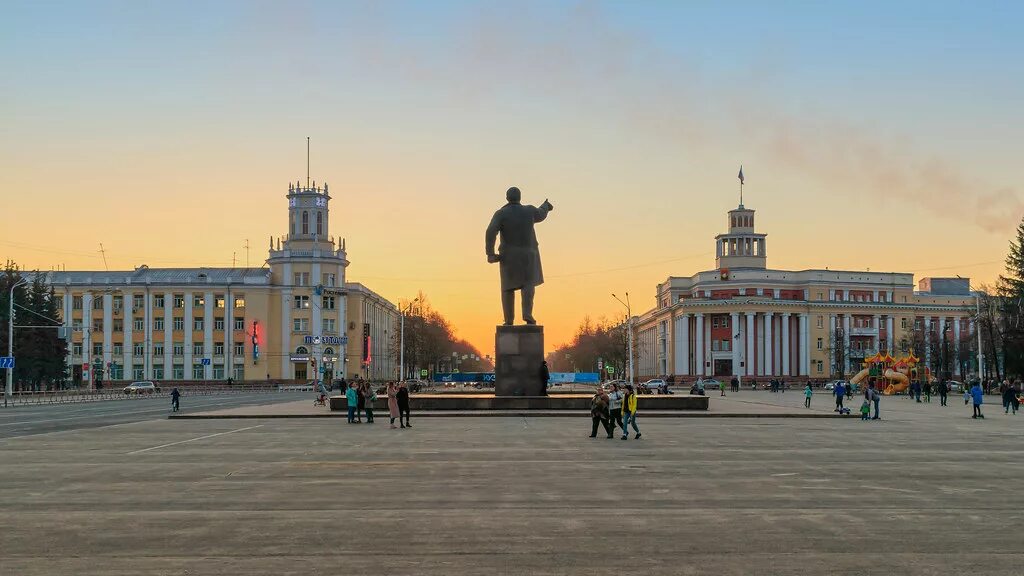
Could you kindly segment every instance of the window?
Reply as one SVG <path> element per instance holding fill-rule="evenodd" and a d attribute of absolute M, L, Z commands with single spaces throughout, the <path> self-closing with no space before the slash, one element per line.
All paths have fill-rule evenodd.
<path fill-rule="evenodd" d="M 113 352 L 111 353 L 115 356 L 122 356 L 123 354 L 123 344 L 121 343 L 115 343 L 112 347 Z"/>
<path fill-rule="evenodd" d="M 93 321 L 93 325 L 92 330 L 95 332 L 102 332 L 103 330 L 103 320 L 101 319 L 94 319 Z"/>
<path fill-rule="evenodd" d="M 164 377 L 164 371 L 163 366 L 154 366 L 152 370 L 153 378 L 157 380 L 162 380 Z"/>
<path fill-rule="evenodd" d="M 72 322 L 72 330 L 77 332 L 81 332 L 83 328 L 83 321 L 80 319 L 73 319 Z"/>
<path fill-rule="evenodd" d="M 144 367 L 141 365 L 133 365 L 133 379 L 138 380 L 142 380 L 144 377 Z"/>
<path fill-rule="evenodd" d="M 55 300 L 55 305 L 57 309 L 62 311 L 64 307 L 64 297 L 62 296 L 56 296 L 54 302 Z"/>
<path fill-rule="evenodd" d="M 322 284 L 325 286 L 331 287 L 335 286 L 335 279 L 336 277 L 334 273 L 322 273 Z"/>
<path fill-rule="evenodd" d="M 165 305 L 165 300 L 164 295 L 154 295 L 154 307 L 159 308 L 163 308 Z"/>
<path fill-rule="evenodd" d="M 133 309 L 137 311 L 141 311 L 144 307 L 144 295 L 137 294 L 133 296 Z"/>
<path fill-rule="evenodd" d="M 205 299 L 203 295 L 193 295 L 193 308 L 199 308 L 204 307 L 205 303 Z"/>
<path fill-rule="evenodd" d="M 818 374 L 823 373 L 823 361 L 819 361 L 821 360 L 817 361 L 817 372 L 820 373 Z"/>
<path fill-rule="evenodd" d="M 303 295 L 294 296 L 294 303 L 296 309 L 305 309 L 309 308 L 309 296 Z"/>
<path fill-rule="evenodd" d="M 183 317 L 173 317 L 173 331 L 184 331 L 184 321 Z"/>
<path fill-rule="evenodd" d="M 214 347 L 214 353 L 213 351 L 214 356 L 224 356 L 224 342 L 215 342 Z"/>
<path fill-rule="evenodd" d="M 179 309 L 184 308 L 184 296 L 180 294 L 175 294 L 173 297 L 173 307 Z"/>
<path fill-rule="evenodd" d="M 103 297 L 94 297 L 92 304 L 92 310 L 103 310 Z"/>
<path fill-rule="evenodd" d="M 333 357 L 334 353 L 334 349 L 330 347 L 326 347 L 323 351 L 323 355 L 326 357 Z"/>
<path fill-rule="evenodd" d="M 823 338 L 817 338 L 817 350 L 823 350 Z"/>
<path fill-rule="evenodd" d="M 112 331 L 117 333 L 123 332 L 123 319 L 117 318 L 112 320 Z"/>
<path fill-rule="evenodd" d="M 906 329 L 907 327 L 907 319 L 905 318 L 901 318 L 901 327 L 902 329 Z"/>
<path fill-rule="evenodd" d="M 219 380 L 223 380 L 225 377 L 225 370 L 223 364 L 219 365 L 215 365 L 213 368 L 213 378 Z"/>
<path fill-rule="evenodd" d="M 214 319 L 214 329 L 216 330 L 220 330 L 220 331 L 224 330 L 224 318 L 220 317 L 218 317 Z"/>
<path fill-rule="evenodd" d="M 823 328 L 823 317 L 824 316 L 821 315 L 817 316 L 817 328 Z"/>
<path fill-rule="evenodd" d="M 295 272 L 294 275 L 294 285 L 299 286 L 309 286 L 309 272 Z"/>
<path fill-rule="evenodd" d="M 103 343 L 97 343 L 92 345 L 92 356 L 103 356 Z"/>
<path fill-rule="evenodd" d="M 160 331 L 164 330 L 164 318 L 155 318 L 154 321 L 154 330 Z"/>
<path fill-rule="evenodd" d="M 322 333 L 335 333 L 335 319 L 325 318 L 322 321 Z"/>
<path fill-rule="evenodd" d="M 173 367 L 173 380 L 184 380 L 184 366 L 181 364 L 175 364 Z"/>
<path fill-rule="evenodd" d="M 74 343 L 72 347 L 72 354 L 75 356 L 81 356 L 83 351 L 83 347 L 81 343 Z"/>
<path fill-rule="evenodd" d="M 138 331 L 143 331 L 145 328 L 145 320 L 141 318 L 137 318 L 133 320 L 133 330 Z"/>
<path fill-rule="evenodd" d="M 244 308 L 245 306 L 245 301 L 244 296 L 238 296 L 234 298 L 234 302 L 233 304 L 234 308 Z"/>
<path fill-rule="evenodd" d="M 133 343 L 133 355 L 138 356 L 143 356 L 145 353 L 145 347 L 143 343 Z"/>
<path fill-rule="evenodd" d="M 184 344 L 181 342 L 173 342 L 173 356 L 180 357 L 184 355 Z"/>
<path fill-rule="evenodd" d="M 295 351 L 296 355 L 306 355 L 309 353 L 307 348 L 304 346 L 298 346 Z"/>
<path fill-rule="evenodd" d="M 308 332 L 309 326 L 309 318 L 294 318 L 293 321 L 293 332 Z"/>
<path fill-rule="evenodd" d="M 712 318 L 712 327 L 714 328 L 718 328 L 719 326 L 719 318 L 716 316 Z"/>
<path fill-rule="evenodd" d="M 193 331 L 204 331 L 204 318 L 195 318 L 193 321 Z"/>
<path fill-rule="evenodd" d="M 75 310 L 81 310 L 83 306 L 83 299 L 81 295 L 76 295 L 72 297 L 72 308 Z"/>
<path fill-rule="evenodd" d="M 112 307 L 115 312 L 120 312 L 123 308 L 123 296 L 114 296 L 112 299 Z"/>
<path fill-rule="evenodd" d="M 197 379 L 200 380 L 205 378 L 205 370 L 203 364 L 194 364 L 193 366 L 192 375 L 193 379 Z"/>
<path fill-rule="evenodd" d="M 241 342 L 235 342 L 233 346 L 234 346 L 234 356 L 244 356 L 244 344 Z"/>
<path fill-rule="evenodd" d="M 158 343 L 154 343 L 153 348 L 153 352 L 154 356 L 164 356 L 164 344 L 161 342 Z"/>
<path fill-rule="evenodd" d="M 335 300 L 334 296 L 322 296 L 322 309 L 329 310 L 335 310 Z"/>
<path fill-rule="evenodd" d="M 316 214 L 316 223 L 317 235 L 323 235 L 322 226 L 322 214 L 319 210 Z"/>
<path fill-rule="evenodd" d="M 203 342 L 193 342 L 193 356 L 198 356 L 202 357 L 204 354 L 204 346 Z"/>
<path fill-rule="evenodd" d="M 239 380 L 244 380 L 244 366 L 240 365 L 236 365 L 233 370 L 234 380 L 238 381 Z"/>
<path fill-rule="evenodd" d="M 239 331 L 244 330 L 244 318 L 235 318 L 234 321 L 234 330 Z"/>
<path fill-rule="evenodd" d="M 215 307 L 219 309 L 221 309 L 225 308 L 225 299 L 224 295 L 220 294 L 222 295 L 215 295 Z"/>
<path fill-rule="evenodd" d="M 302 235 L 308 235 L 309 225 L 309 218 L 308 211 L 303 211 L 301 217 Z"/>

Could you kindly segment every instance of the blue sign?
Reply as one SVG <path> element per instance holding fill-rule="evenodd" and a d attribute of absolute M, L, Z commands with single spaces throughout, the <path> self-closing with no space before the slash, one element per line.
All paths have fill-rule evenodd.
<path fill-rule="evenodd" d="M 597 384 L 599 381 L 599 373 L 562 373 L 554 372 L 549 374 L 549 383 L 553 384 L 572 383 L 580 383 Z"/>
<path fill-rule="evenodd" d="M 434 382 L 462 383 L 471 382 L 486 382 L 493 383 L 495 380 L 495 373 L 435 373 L 433 377 Z"/>
<path fill-rule="evenodd" d="M 204 366 L 206 366 L 211 365 L 211 359 L 209 358 L 202 358 L 201 360 L 201 364 Z"/>
<path fill-rule="evenodd" d="M 0 369 L 13 369 L 15 366 L 15 357 L 11 356 L 12 357 L 0 357 Z"/>

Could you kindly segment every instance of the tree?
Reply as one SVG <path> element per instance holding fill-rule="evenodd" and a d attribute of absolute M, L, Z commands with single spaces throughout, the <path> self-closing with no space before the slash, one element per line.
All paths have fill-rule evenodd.
<path fill-rule="evenodd" d="M 405 363 L 407 368 L 418 374 L 420 370 L 425 369 L 429 372 L 454 371 L 456 364 L 462 372 L 488 372 L 493 370 L 493 365 L 480 352 L 477 348 L 465 340 L 457 338 L 449 322 L 440 312 L 433 309 L 427 296 L 421 291 L 413 301 L 399 302 L 400 307 L 405 311 L 404 327 Z M 396 357 L 400 357 L 401 338 L 400 327 L 396 326 L 391 343 L 392 350 Z"/>
<path fill-rule="evenodd" d="M 53 289 L 45 282 L 43 276 L 36 272 L 30 281 L 14 288 L 14 319 L 15 327 L 13 352 L 17 362 L 14 371 L 15 388 L 19 390 L 38 390 L 64 386 L 67 376 L 65 358 L 67 354 L 67 342 L 61 338 L 57 329 L 62 323 L 58 320 L 60 313 Z M 5 356 L 7 352 L 7 332 L 9 317 L 11 287 L 26 278 L 13 262 L 8 262 L 0 280 L 0 310 L 0 350 Z"/>
<path fill-rule="evenodd" d="M 625 321 L 613 321 L 602 318 L 595 323 L 588 315 L 582 321 L 571 341 L 558 347 L 545 358 L 553 371 L 578 372 L 598 372 L 598 359 L 603 362 L 604 372 L 607 373 L 607 366 L 612 366 L 618 374 L 626 373 L 628 334 Z"/>

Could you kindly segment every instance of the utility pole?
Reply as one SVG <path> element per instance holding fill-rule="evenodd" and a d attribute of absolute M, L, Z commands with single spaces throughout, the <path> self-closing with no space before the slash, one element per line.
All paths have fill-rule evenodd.
<path fill-rule="evenodd" d="M 249 268 L 249 248 L 250 248 L 248 239 L 247 238 L 245 242 L 246 258 L 246 268 Z"/>
<path fill-rule="evenodd" d="M 28 283 L 28 278 L 22 278 L 11 285 L 9 296 L 8 350 L 7 355 L 13 358 L 13 339 L 14 317 L 14 292 L 17 287 Z M 10 403 L 13 395 L 13 366 L 7 368 L 4 403 L 6 407 Z"/>
<path fill-rule="evenodd" d="M 628 343 L 627 347 L 628 359 L 628 384 L 634 385 L 634 372 L 633 349 L 633 318 L 631 312 L 631 307 L 629 301 L 629 295 L 627 291 L 625 294 L 626 300 L 624 301 L 613 293 L 612 296 L 622 304 L 627 309 L 627 335 Z"/>

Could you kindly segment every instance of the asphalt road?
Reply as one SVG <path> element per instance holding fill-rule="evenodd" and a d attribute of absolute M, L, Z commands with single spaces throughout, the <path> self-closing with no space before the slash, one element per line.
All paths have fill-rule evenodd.
<path fill-rule="evenodd" d="M 18 406 L 0 409 L 0 439 L 71 430 L 94 428 L 163 418 L 170 413 L 170 399 L 166 397 L 158 397 L 63 404 Z M 289 402 L 306 397 L 312 398 L 311 393 L 291 392 L 268 392 L 264 393 L 227 393 L 205 396 L 184 396 L 181 400 L 181 412 L 188 412 L 227 408 L 250 405 Z"/>
<path fill-rule="evenodd" d="M 1024 560 L 1020 538 L 1024 515 L 1015 491 L 1024 472 L 1020 446 L 1024 415 L 1004 415 L 992 405 L 985 420 L 972 420 L 966 407 L 891 401 L 887 419 L 867 423 L 856 419 L 642 419 L 642 440 L 588 438 L 590 423 L 586 418 L 415 418 L 412 429 L 391 430 L 383 417 L 374 424 L 349 425 L 338 419 L 280 420 L 154 420 L 108 428 L 0 440 L 4 460 L 0 468 L 0 573 L 22 576 L 77 575 L 294 575 L 379 574 L 415 576 L 621 574 L 922 576 L 949 575 L 1019 576 Z M 750 394 L 753 401 L 783 401 Z"/>

